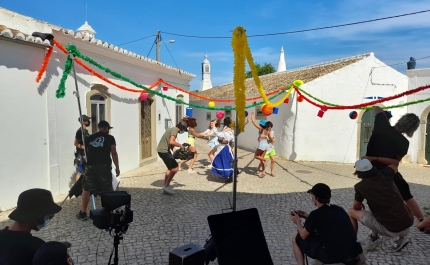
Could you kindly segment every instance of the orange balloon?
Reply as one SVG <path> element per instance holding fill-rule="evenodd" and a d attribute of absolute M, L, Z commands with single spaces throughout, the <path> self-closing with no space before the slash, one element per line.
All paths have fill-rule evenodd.
<path fill-rule="evenodd" d="M 262 106 L 262 111 L 263 115 L 268 116 L 270 116 L 273 112 L 273 106 L 267 105 L 266 104 Z"/>

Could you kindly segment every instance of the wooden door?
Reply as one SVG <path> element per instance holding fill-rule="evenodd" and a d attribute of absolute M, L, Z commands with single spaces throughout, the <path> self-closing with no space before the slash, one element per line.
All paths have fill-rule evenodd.
<path fill-rule="evenodd" d="M 427 164 L 430 164 L 430 112 L 427 117 L 426 132 L 426 136 L 425 153 L 425 159 L 427 160 Z"/>
<path fill-rule="evenodd" d="M 373 111 L 369 110 L 366 110 L 361 119 L 361 123 L 360 142 L 360 157 L 365 156 L 367 151 L 367 147 L 369 140 L 371 136 L 374 125 L 374 116 Z"/>
<path fill-rule="evenodd" d="M 152 100 L 148 99 L 141 102 L 141 159 L 145 159 L 146 158 L 151 157 L 151 148 L 152 150 L 151 143 L 152 142 L 151 135 L 151 110 Z"/>

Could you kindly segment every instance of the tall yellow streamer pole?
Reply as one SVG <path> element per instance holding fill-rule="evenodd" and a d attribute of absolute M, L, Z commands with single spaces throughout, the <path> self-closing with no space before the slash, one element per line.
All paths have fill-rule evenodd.
<path fill-rule="evenodd" d="M 234 77 L 233 81 L 234 85 L 234 92 L 236 107 L 236 114 L 239 132 L 244 132 L 245 124 L 245 108 L 246 102 L 245 100 L 246 96 L 245 77 L 246 79 L 245 70 L 245 60 L 246 58 L 244 50 L 245 46 L 247 46 L 246 35 L 245 29 L 242 27 L 236 27 L 233 33 L 232 39 L 232 43 L 231 43 L 234 55 Z"/>

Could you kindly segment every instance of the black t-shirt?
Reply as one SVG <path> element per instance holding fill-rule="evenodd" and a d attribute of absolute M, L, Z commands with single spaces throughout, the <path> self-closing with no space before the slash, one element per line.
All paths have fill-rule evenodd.
<path fill-rule="evenodd" d="M 111 165 L 112 162 L 110 154 L 111 154 L 111 146 L 116 144 L 115 138 L 109 134 L 101 132 L 96 133 L 91 135 L 86 139 L 87 155 L 87 165 Z"/>
<path fill-rule="evenodd" d="M 304 225 L 304 227 L 322 246 L 325 256 L 333 263 L 345 261 L 349 257 L 362 253 L 362 249 L 359 243 L 356 242 L 356 235 L 349 217 L 343 208 L 333 204 L 331 205 L 324 205 L 310 213 Z"/>
<path fill-rule="evenodd" d="M 31 265 L 34 256 L 37 251 L 41 245 L 45 243 L 42 239 L 32 236 L 30 232 L 10 231 L 6 228 L 0 231 L 0 265 Z"/>
<path fill-rule="evenodd" d="M 383 111 L 375 116 L 374 129 L 369 141 L 366 154 L 367 156 L 382 157 L 394 159 L 400 159 L 407 154 L 409 143 L 405 136 L 404 136 L 392 126 L 391 126 Z M 378 161 L 372 161 L 373 166 L 374 166 L 379 170 L 383 169 L 388 166 Z"/>
<path fill-rule="evenodd" d="M 82 136 L 82 132 L 81 128 L 79 128 L 76 133 L 75 137 L 79 142 L 79 144 L 83 145 Z M 87 139 L 90 135 L 87 129 L 84 129 L 84 138 Z M 83 152 L 84 150 L 77 147 L 76 146 L 76 151 L 79 152 Z"/>

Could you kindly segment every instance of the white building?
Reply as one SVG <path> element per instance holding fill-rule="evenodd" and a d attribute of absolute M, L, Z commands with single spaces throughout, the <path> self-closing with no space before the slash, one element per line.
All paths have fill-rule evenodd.
<path fill-rule="evenodd" d="M 280 52 L 280 57 L 278 62 L 277 71 L 276 71 L 277 73 L 286 71 L 286 63 L 285 59 L 284 50 L 282 46 Z"/>
<path fill-rule="evenodd" d="M 207 54 L 205 54 L 205 58 L 203 62 L 202 63 L 202 80 L 200 84 L 199 91 L 204 91 L 212 88 L 212 85 L 210 75 L 210 62 L 209 62 Z"/>
<path fill-rule="evenodd" d="M 426 102 L 414 105 L 410 105 L 406 108 L 408 113 L 414 113 L 420 117 L 421 122 L 420 126 L 410 141 L 409 156 L 410 154 L 410 161 L 422 164 L 430 164 L 430 101 L 426 101 Z M 407 70 L 406 74 L 409 78 L 409 91 L 419 87 L 430 85 L 430 68 L 425 69 L 419 69 Z M 427 99 L 430 98 L 430 88 L 425 90 L 408 96 L 408 102 Z"/>
<path fill-rule="evenodd" d="M 275 146 L 278 155 L 290 160 L 326 161 L 330 162 L 353 163 L 358 158 L 365 153 L 373 125 L 373 116 L 372 111 L 358 111 L 358 119 L 349 119 L 350 110 L 328 110 L 321 119 L 317 114 L 320 109 L 305 101 L 298 103 L 296 99 L 297 95 L 294 91 L 289 99 L 289 103 L 280 105 L 278 114 L 273 114 L 267 118 L 261 114 L 261 108 L 253 108 L 247 109 L 248 113 L 257 112 L 257 120 L 266 119 L 273 122 L 276 139 Z M 369 101 L 366 97 L 384 97 L 403 92 L 408 89 L 408 77 L 392 68 L 387 66 L 375 57 L 373 53 L 369 53 L 325 63 L 262 76 L 260 78 L 266 93 L 289 85 L 298 78 L 304 81 L 303 89 L 314 96 L 328 102 L 344 105 L 351 105 Z M 258 146 L 256 129 L 252 124 L 248 124 L 244 133 L 239 135 L 238 146 L 248 149 L 255 150 Z M 234 89 L 232 83 L 212 88 L 198 94 L 207 97 L 233 99 Z M 211 111 L 195 109 L 193 115 L 198 121 L 197 131 L 203 131 L 207 126 L 210 120 L 214 119 L 216 111 Z M 258 91 L 253 79 L 246 79 L 247 97 L 258 96 Z M 406 107 L 392 110 L 393 117 L 391 121 L 393 125 L 406 111 Z M 383 104 L 387 106 L 406 102 L 406 96 Z M 193 97 L 189 100 L 194 104 L 208 105 L 205 101 Z M 229 103 L 217 103 L 215 107 L 234 107 L 234 102 Z M 226 115 L 235 119 L 235 112 L 226 112 Z M 276 102 L 280 100 L 283 94 L 271 101 Z M 396 86 L 379 85 L 388 83 Z M 254 103 L 248 101 L 246 105 Z"/>
<path fill-rule="evenodd" d="M 75 81 L 71 73 L 66 81 L 66 97 L 61 99 L 56 98 L 56 91 L 63 73 L 66 57 L 64 53 L 55 47 L 46 72 L 40 83 L 36 83 L 35 79 L 43 61 L 50 42 L 30 35 L 34 32 L 51 33 L 57 41 L 65 46 L 71 42 L 84 54 L 105 66 L 145 86 L 149 86 L 161 79 L 188 91 L 190 82 L 195 76 L 187 72 L 141 56 L 117 46 L 94 38 L 95 31 L 86 23 L 85 34 L 77 33 L 0 8 L 0 97 L 2 101 L 0 108 L 0 120 L 2 127 L 0 134 L 0 178 L 3 183 L 0 187 L 0 210 L 4 210 L 15 206 L 19 193 L 30 188 L 43 188 L 51 190 L 54 196 L 66 193 L 74 182 L 74 136 L 80 125 L 78 121 L 79 114 L 77 100 L 73 93 L 75 89 Z M 88 72 L 79 65 L 75 64 L 83 114 L 93 117 L 90 132 L 94 132 L 98 121 L 105 119 L 115 128 L 110 131 L 117 141 L 121 173 L 137 168 L 143 164 L 157 159 L 156 146 L 166 128 L 175 125 L 178 118 L 185 115 L 184 106 L 157 96 L 150 96 L 148 100 L 141 101 L 138 93 L 127 92 L 107 83 Z M 164 92 L 160 85 L 154 89 L 174 98 L 181 98 L 188 103 L 188 95 L 171 88 Z M 87 63 L 87 65 L 110 80 L 128 88 L 135 88 L 130 84 L 115 78 Z M 128 36 L 131 40 L 137 36 Z"/>

